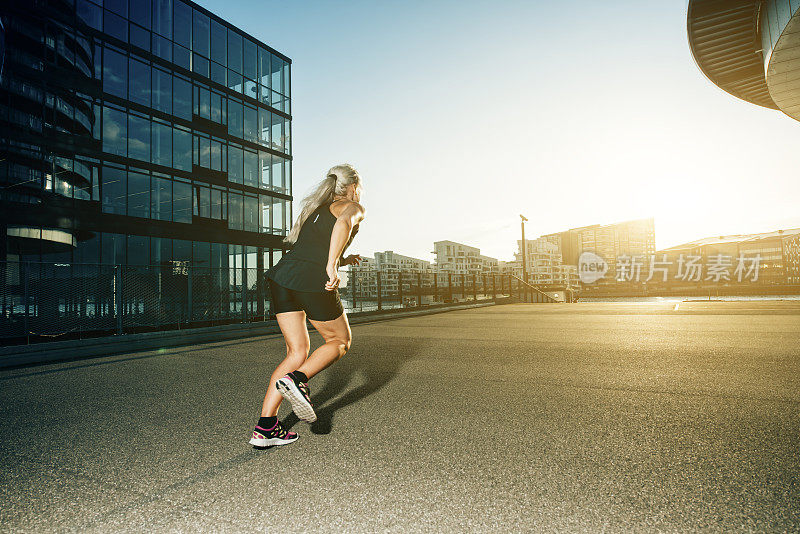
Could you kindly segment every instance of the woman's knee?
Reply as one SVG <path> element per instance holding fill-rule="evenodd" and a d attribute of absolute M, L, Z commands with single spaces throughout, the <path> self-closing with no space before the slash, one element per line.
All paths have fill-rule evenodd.
<path fill-rule="evenodd" d="M 305 361 L 309 354 L 310 346 L 287 346 L 287 351 L 286 360 L 299 363 L 298 365 Z"/>

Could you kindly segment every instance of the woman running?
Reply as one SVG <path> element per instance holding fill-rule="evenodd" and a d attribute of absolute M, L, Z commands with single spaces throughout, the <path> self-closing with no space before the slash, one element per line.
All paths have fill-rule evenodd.
<path fill-rule="evenodd" d="M 362 188 L 360 175 L 350 164 L 331 167 L 325 178 L 304 201 L 299 217 L 284 242 L 295 244 L 266 274 L 274 312 L 286 343 L 287 355 L 271 375 L 258 423 L 253 432 L 250 444 L 260 447 L 288 444 L 296 440 L 298 435 L 283 428 L 276 415 L 283 397 L 290 402 L 295 413 L 301 420 L 311 423 L 317 418 L 310 400 L 308 381 L 318 373 L 342 357 L 349 349 L 351 342 L 351 329 L 340 299 L 338 267 L 350 264 L 360 265 L 361 255 L 343 256 L 364 217 L 365 210 L 359 202 Z M 306 317 L 326 341 L 308 357 L 310 342 Z"/>

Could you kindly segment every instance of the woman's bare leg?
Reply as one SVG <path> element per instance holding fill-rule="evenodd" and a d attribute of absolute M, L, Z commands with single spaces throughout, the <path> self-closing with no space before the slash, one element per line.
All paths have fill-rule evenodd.
<path fill-rule="evenodd" d="M 261 417 L 277 416 L 279 406 L 283 398 L 275 386 L 275 381 L 301 366 L 308 356 L 310 348 L 310 340 L 308 331 L 306 327 L 306 315 L 304 311 L 294 311 L 275 314 L 286 342 L 287 356 L 276 368 L 269 380 L 266 395 L 262 406 Z"/>
<path fill-rule="evenodd" d="M 311 323 L 324 338 L 325 343 L 314 351 L 297 370 L 306 375 L 309 379 L 338 360 L 349 350 L 352 336 L 346 313 L 343 313 L 339 318 L 328 321 L 318 321 L 308 318 Z"/>

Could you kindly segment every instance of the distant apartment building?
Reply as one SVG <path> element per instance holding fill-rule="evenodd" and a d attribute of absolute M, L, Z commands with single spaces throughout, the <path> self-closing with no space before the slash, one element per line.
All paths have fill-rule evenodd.
<path fill-rule="evenodd" d="M 637 255 L 650 255 L 655 253 L 655 235 L 653 218 L 648 218 L 603 225 L 593 225 L 575 228 L 562 232 L 544 235 L 542 238 L 558 246 L 564 264 L 577 265 L 580 254 L 584 252 L 591 252 L 603 258 L 612 270 L 615 266 L 617 257 L 624 255 L 632 256 Z"/>
<path fill-rule="evenodd" d="M 499 261 L 495 258 L 479 254 L 481 249 L 464 244 L 446 240 L 434 242 L 435 263 L 434 267 L 437 272 L 447 272 L 455 274 L 484 274 L 499 273 Z"/>
<path fill-rule="evenodd" d="M 544 236 L 533 240 L 526 240 L 525 247 L 525 265 L 528 283 L 539 286 L 562 285 L 569 287 L 575 287 L 578 283 L 577 267 L 563 263 L 559 246 Z M 515 260 L 511 262 L 504 262 L 503 270 L 523 280 L 522 240 L 517 240 L 517 252 L 515 252 Z"/>
<path fill-rule="evenodd" d="M 360 265 L 350 266 L 348 279 L 352 281 L 354 290 L 363 298 L 376 298 L 378 291 L 379 276 L 382 295 L 398 295 L 404 292 L 410 293 L 421 281 L 423 287 L 430 284 L 429 276 L 433 271 L 433 267 L 429 261 L 399 254 L 393 251 L 374 252 L 374 258 L 365 257 Z M 402 288 L 400 284 L 400 276 L 402 276 Z"/>

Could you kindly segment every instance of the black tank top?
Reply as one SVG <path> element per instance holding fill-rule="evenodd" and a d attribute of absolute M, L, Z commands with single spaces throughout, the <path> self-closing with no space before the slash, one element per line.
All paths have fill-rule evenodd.
<path fill-rule="evenodd" d="M 326 270 L 330 248 L 330 243 L 332 231 L 337 218 L 330 212 L 330 202 L 318 207 L 308 218 L 304 223 L 293 248 L 281 257 L 278 263 L 268 270 L 266 276 L 285 287 L 299 291 L 325 292 L 325 283 L 329 280 Z M 353 228 L 350 236 L 345 245 L 344 250 L 349 246 L 358 231 L 358 223 Z"/>

